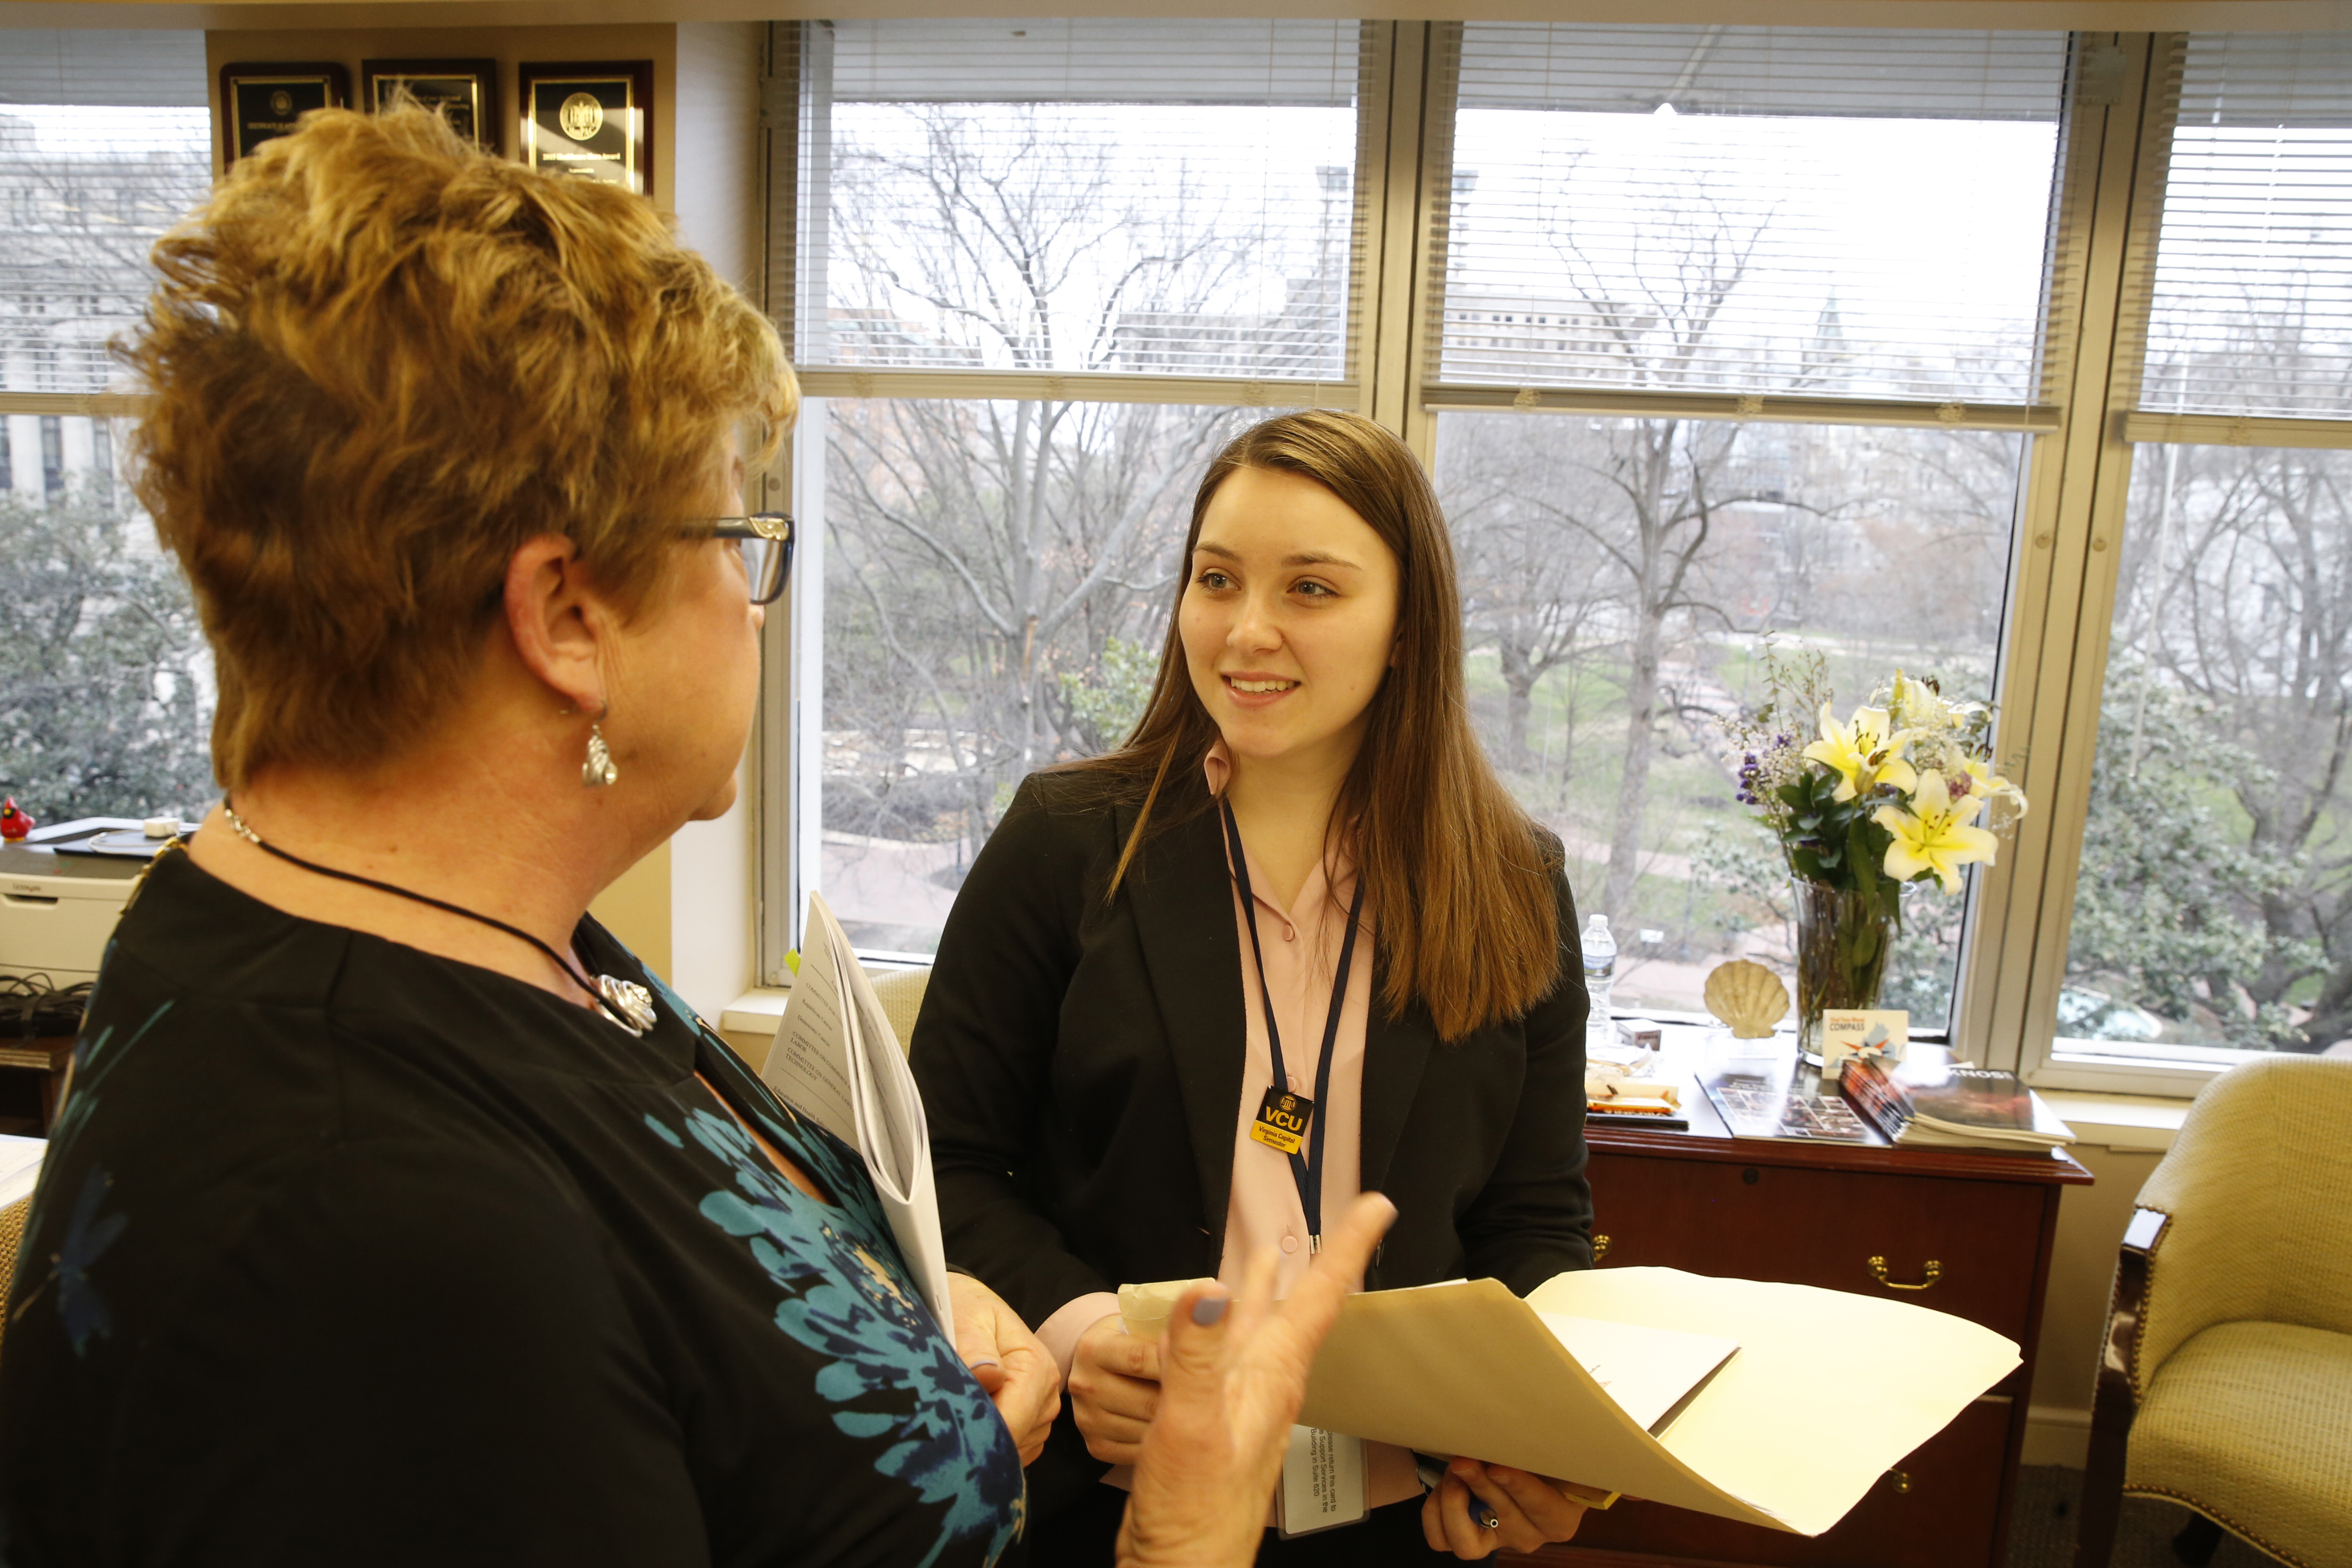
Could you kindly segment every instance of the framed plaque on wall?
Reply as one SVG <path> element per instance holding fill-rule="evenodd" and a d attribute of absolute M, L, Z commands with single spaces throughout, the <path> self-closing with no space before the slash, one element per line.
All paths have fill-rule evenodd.
<path fill-rule="evenodd" d="M 651 61 L 524 63 L 520 68 L 522 158 L 528 165 L 551 174 L 603 181 L 642 194 L 651 195 L 651 127 L 652 65 Z"/>
<path fill-rule="evenodd" d="M 344 67 L 336 63 L 258 62 L 225 64 L 221 72 L 221 101 L 226 131 L 223 140 L 224 165 L 231 164 L 269 141 L 294 132 L 300 114 L 318 109 L 346 107 L 350 101 L 349 76 Z"/>
<path fill-rule="evenodd" d="M 380 111 L 391 106 L 404 90 L 421 106 L 438 110 L 459 134 L 487 151 L 499 153 L 502 140 L 498 91 L 499 68 L 494 60 L 408 59 L 362 61 L 361 104 L 370 111 Z"/>

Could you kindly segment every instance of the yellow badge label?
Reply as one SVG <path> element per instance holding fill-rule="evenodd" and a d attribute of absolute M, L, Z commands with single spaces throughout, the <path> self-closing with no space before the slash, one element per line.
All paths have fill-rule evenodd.
<path fill-rule="evenodd" d="M 1268 1089 L 1249 1134 L 1253 1140 L 1286 1154 L 1297 1154 L 1301 1151 L 1306 1131 L 1315 1107 L 1312 1100 L 1284 1090 Z"/>

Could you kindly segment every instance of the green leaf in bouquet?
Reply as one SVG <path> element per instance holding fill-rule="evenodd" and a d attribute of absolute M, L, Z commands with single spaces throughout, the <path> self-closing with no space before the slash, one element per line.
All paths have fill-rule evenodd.
<path fill-rule="evenodd" d="M 1849 826 L 1845 842 L 1849 860 L 1853 868 L 1856 889 L 1874 908 L 1879 904 L 1881 894 L 1881 870 L 1873 857 L 1861 822 L 1857 821 Z"/>

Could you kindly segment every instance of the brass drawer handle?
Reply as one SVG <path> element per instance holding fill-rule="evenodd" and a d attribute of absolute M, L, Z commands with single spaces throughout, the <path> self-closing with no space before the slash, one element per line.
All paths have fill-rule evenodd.
<path fill-rule="evenodd" d="M 1944 1268 L 1939 1260 L 1927 1259 L 1923 1266 L 1921 1281 L 1916 1284 L 1900 1283 L 1890 1279 L 1888 1266 L 1884 1257 L 1874 1256 L 1866 1260 L 1868 1271 L 1878 1283 L 1891 1289 L 1923 1291 L 1936 1284 L 1941 1277 Z"/>
<path fill-rule="evenodd" d="M 1913 1484 L 1911 1476 L 1906 1471 L 1898 1469 L 1891 1469 L 1885 1473 L 1886 1477 L 1893 1484 L 1893 1489 L 1901 1494 L 1906 1494 L 1911 1491 Z"/>
<path fill-rule="evenodd" d="M 1593 1262 L 1595 1267 L 1599 1267 L 1605 1258 L 1611 1246 L 1611 1237 L 1605 1235 L 1600 1235 L 1593 1237 Z"/>

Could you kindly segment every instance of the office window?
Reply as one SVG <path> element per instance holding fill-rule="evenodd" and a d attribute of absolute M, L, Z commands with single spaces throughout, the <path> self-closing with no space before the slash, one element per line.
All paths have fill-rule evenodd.
<path fill-rule="evenodd" d="M 0 70 L 0 208 L 10 216 L 8 267 L 0 269 L 0 785 L 40 819 L 197 810 L 214 795 L 206 746 L 213 692 L 209 662 L 184 584 L 119 482 L 114 420 L 128 412 L 108 395 L 114 377 L 106 342 L 135 320 L 152 279 L 147 253 L 159 234 L 205 196 L 210 178 L 210 135 L 202 34 L 30 30 L 11 33 Z M 39 489 L 8 458 L 39 453 Z M 61 393 L 81 412 L 56 412 Z"/>
<path fill-rule="evenodd" d="M 1773 844 L 1734 801 L 1720 721 L 1759 697 L 1759 657 L 1767 634 L 1826 657 L 1845 710 L 1897 669 L 1938 677 L 1952 696 L 1989 697 L 2002 629 L 2011 543 L 2032 432 L 2050 427 L 2043 304 L 2067 40 L 2062 36 L 1468 23 L 1463 30 L 1450 163 L 1428 176 L 1443 216 L 1431 248 L 1435 472 L 1465 564 L 1473 701 L 1489 750 L 1525 804 L 1562 835 L 1580 909 L 1609 913 L 1620 946 L 1619 1005 L 1696 1013 L 1705 974 L 1727 955 L 1755 956 L 1789 970 L 1787 874 Z M 1932 1030 L 1949 1018 L 1963 903 L 1924 889 L 1909 900 L 1888 998 Z"/>
<path fill-rule="evenodd" d="M 796 689 L 801 885 L 821 888 L 856 941 L 869 951 L 928 953 L 963 872 L 1025 773 L 1122 740 L 1153 670 L 1192 492 L 1210 455 L 1241 426 L 1286 406 L 1355 400 L 1350 362 L 1358 243 L 1359 26 L 1328 22 L 947 19 L 788 24 L 803 98 L 792 289 L 795 358 L 811 397 L 794 444 L 794 502 L 808 541 L 796 583 L 796 664 L 824 671 Z"/>
<path fill-rule="evenodd" d="M 2057 1028 L 2059 1060 L 2220 1064 L 2247 1050 L 2317 1050 L 2352 1036 L 2352 877 L 2346 874 L 2344 826 L 2352 793 L 2352 40 L 2340 36 L 2200 35 L 2187 43 L 2151 271 L 2145 280 L 2146 346 L 2128 434 L 2137 438 L 2096 751 Z"/>
<path fill-rule="evenodd" d="M 0 420 L 0 424 L 37 424 L 43 453 L 44 494 L 0 489 L 0 787 L 43 822 L 89 816 L 142 816 L 175 810 L 193 817 L 215 795 L 207 752 L 213 687 L 210 661 L 191 598 L 174 563 L 162 553 L 144 514 L 107 502 L 111 437 L 104 421 L 68 416 Z"/>
<path fill-rule="evenodd" d="M 1896 33 L 1797 29 L 1480 23 L 1465 27 L 1452 147 L 1440 382 L 1885 397 L 2011 405 L 2033 401 L 2043 249 L 2066 44 L 2062 35 Z"/>
<path fill-rule="evenodd" d="M 111 377 L 105 342 L 137 315 L 150 281 L 147 250 L 164 228 L 204 197 L 210 178 L 210 139 L 201 34 L 34 32 L 11 34 L 11 58 L 0 61 L 0 182 L 12 217 L 11 264 L 0 277 L 0 391 L 102 392 Z"/>
<path fill-rule="evenodd" d="M 825 208 L 806 212 L 795 353 L 803 364 L 1342 379 L 1353 195 L 1358 30 L 1351 23 L 1059 20 L 814 25 L 803 63 L 807 126 L 803 202 Z"/>
<path fill-rule="evenodd" d="M 2352 38 L 2343 35 L 2197 35 L 2187 47 L 2164 195 L 2138 406 L 2141 411 L 2218 416 L 2352 418 Z"/>

